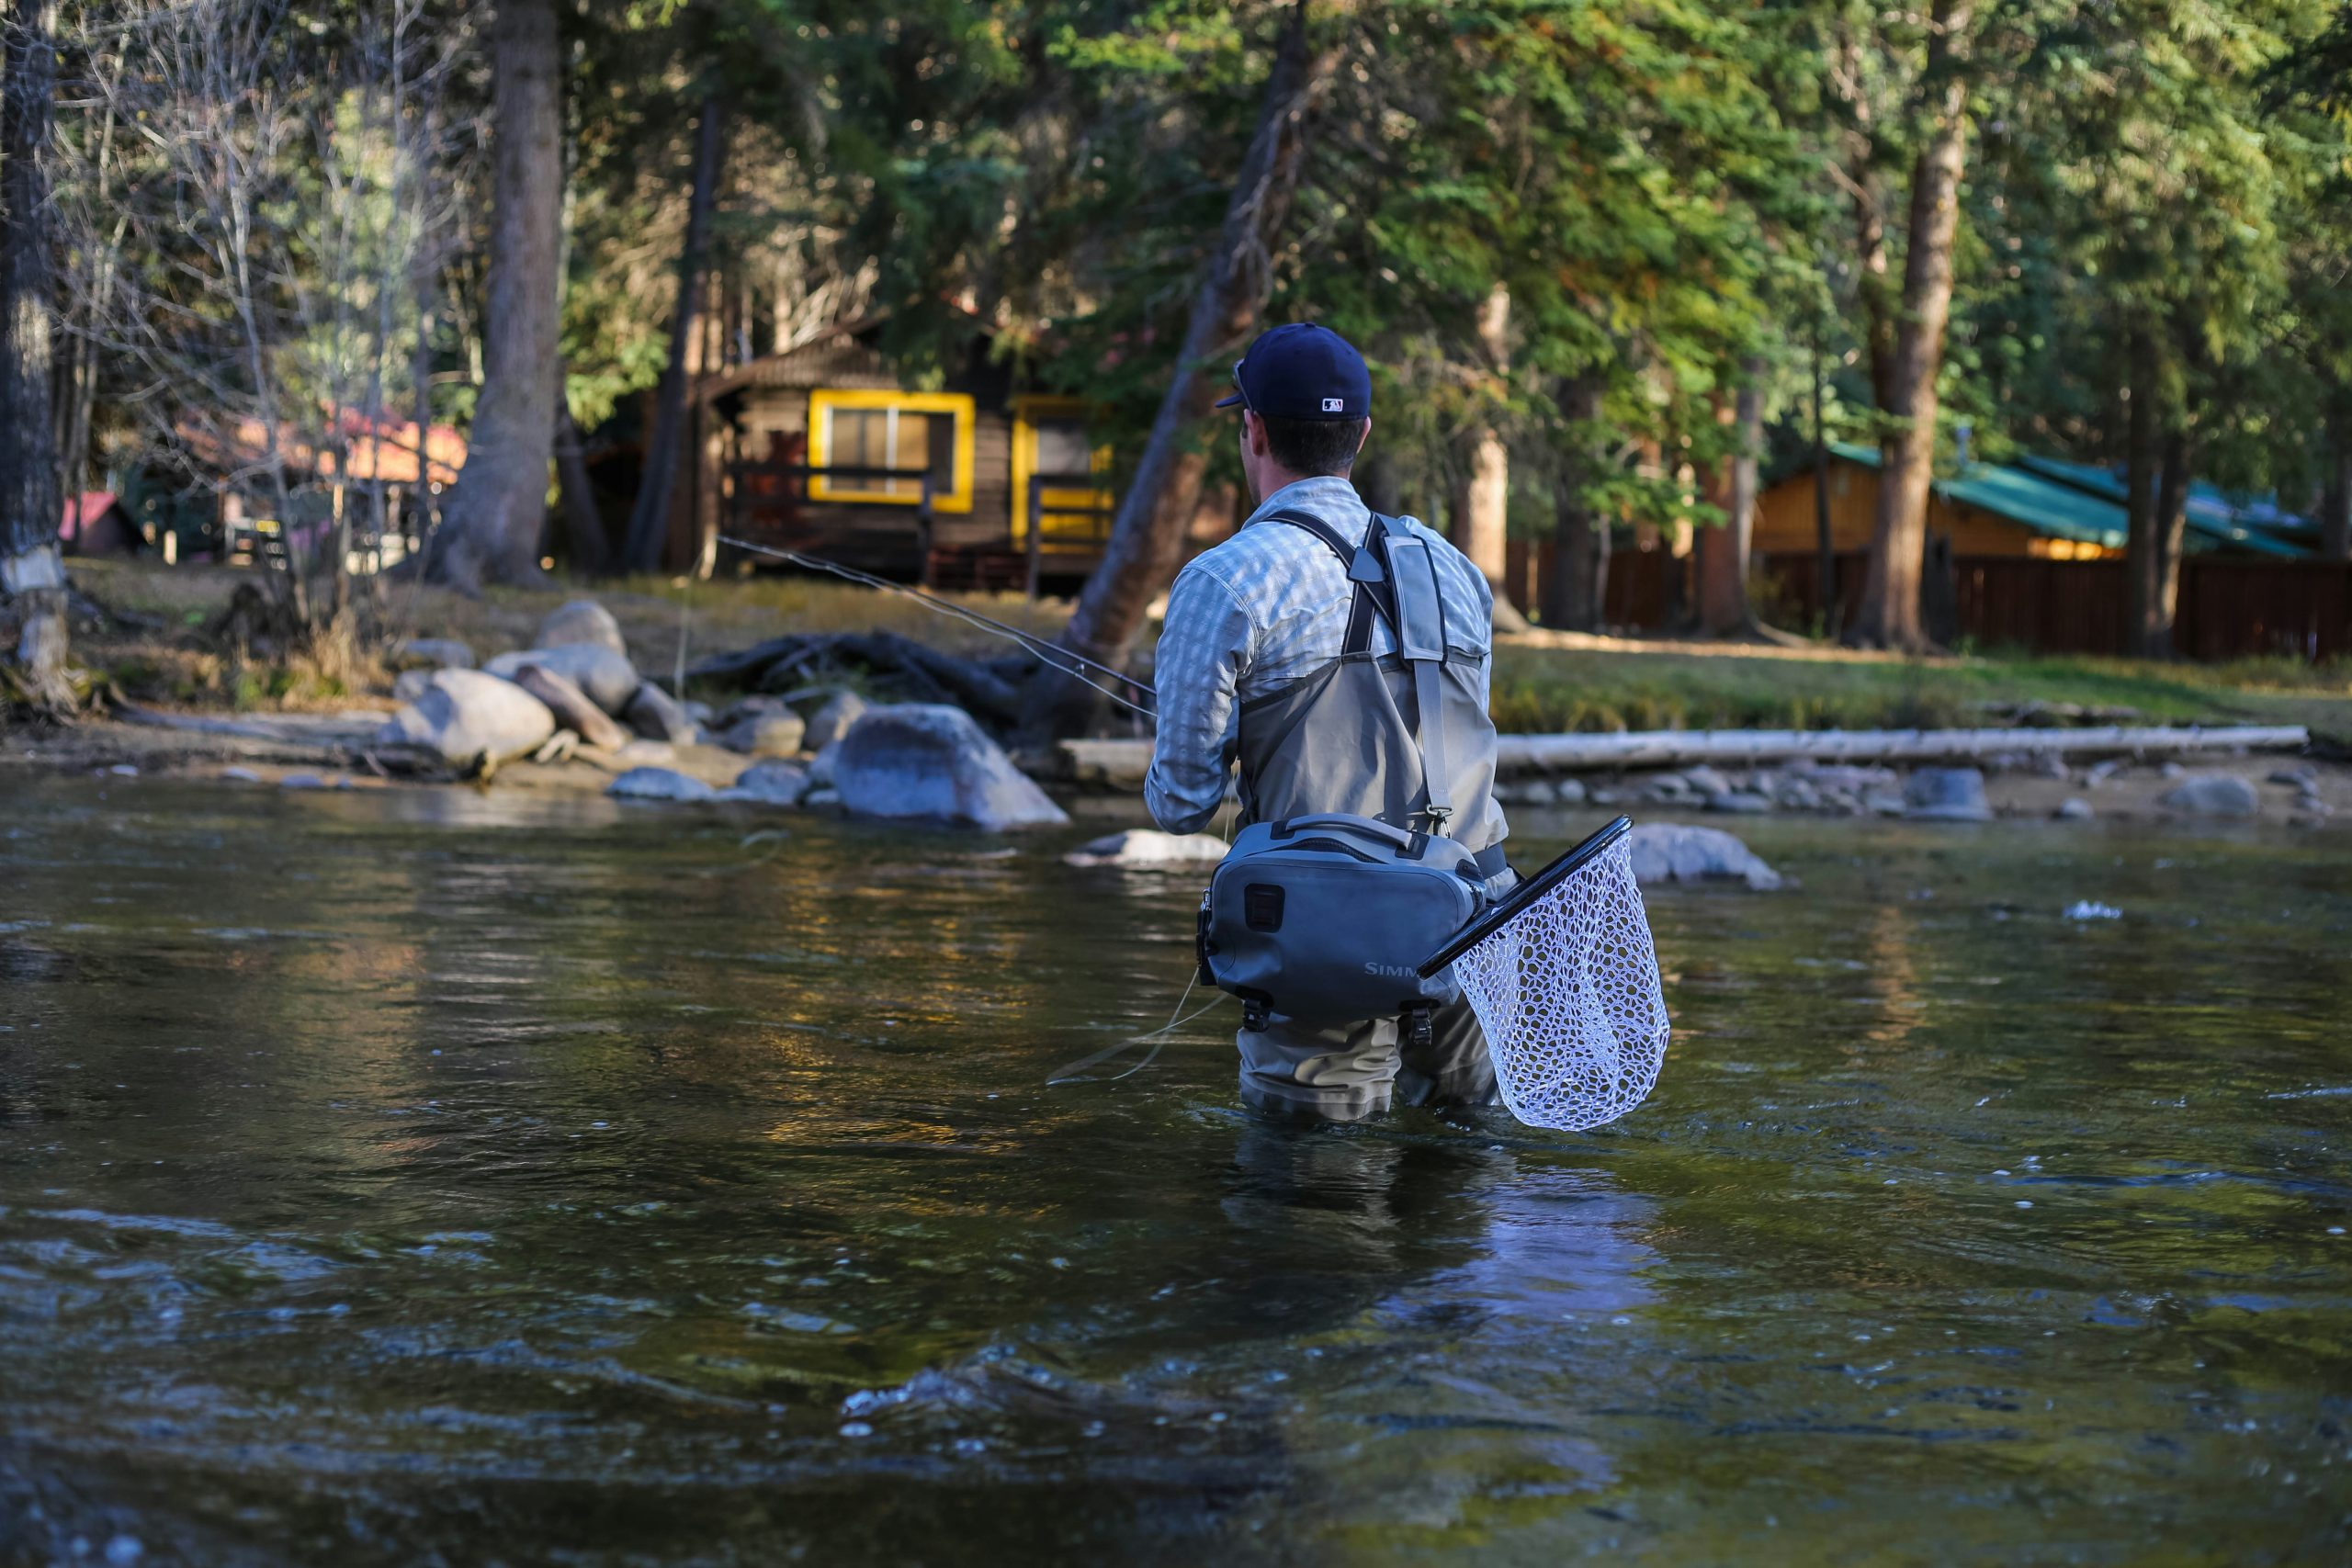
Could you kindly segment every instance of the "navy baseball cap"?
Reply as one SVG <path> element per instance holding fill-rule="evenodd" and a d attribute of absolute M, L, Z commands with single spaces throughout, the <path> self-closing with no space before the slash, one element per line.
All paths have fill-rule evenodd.
<path fill-rule="evenodd" d="M 1257 337 L 1232 372 L 1238 390 L 1214 405 L 1221 409 L 1238 404 L 1261 416 L 1300 420 L 1359 421 L 1368 417 L 1371 391 L 1369 373 L 1362 355 L 1343 338 L 1318 324 L 1296 323 L 1274 327 Z"/>

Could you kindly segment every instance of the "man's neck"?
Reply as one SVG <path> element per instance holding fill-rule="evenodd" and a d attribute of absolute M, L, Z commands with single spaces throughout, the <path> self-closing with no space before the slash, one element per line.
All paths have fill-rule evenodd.
<path fill-rule="evenodd" d="M 1285 470 L 1277 470 L 1267 476 L 1267 485 L 1257 499 L 1257 509 L 1262 509 L 1278 494 L 1294 485 L 1316 479 L 1334 479 L 1343 483 L 1347 482 L 1346 475 L 1320 475 L 1290 473 Z"/>

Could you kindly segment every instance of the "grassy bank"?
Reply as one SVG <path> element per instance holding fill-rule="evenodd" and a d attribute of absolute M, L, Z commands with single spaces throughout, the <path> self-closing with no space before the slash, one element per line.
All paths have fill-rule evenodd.
<path fill-rule="evenodd" d="M 1506 645 L 1498 651 L 1493 708 L 1503 729 L 1520 732 L 1721 728 L 1904 728 L 2004 724 L 2031 706 L 2154 723 L 2301 723 L 2330 735 L 2352 735 L 2352 667 L 2275 660 L 2202 667 L 2087 658 L 1975 656 L 1908 660 L 1813 648 L 1782 649 L 1541 637 Z M 901 598 L 822 579 L 774 576 L 717 583 L 637 578 L 585 589 L 495 590 L 476 600 L 411 584 L 387 585 L 374 616 L 388 635 L 462 637 L 482 657 L 527 644 L 541 616 L 578 592 L 591 592 L 616 615 L 640 664 L 653 673 L 788 631 L 896 630 L 957 653 L 997 654 L 1005 645 L 985 633 Z M 81 562 L 75 578 L 94 597 L 146 623 L 96 635 L 81 634 L 76 652 L 135 698 L 207 707 L 325 707 L 389 699 L 390 672 L 365 654 L 333 665 L 250 661 L 209 632 L 248 572 L 113 562 Z M 1068 605 L 1001 596 L 961 596 L 987 615 L 1049 634 L 1067 616 Z"/>
<path fill-rule="evenodd" d="M 2081 657 L 1982 656 L 1904 660 L 1853 655 L 1832 649 L 1651 649 L 1624 643 L 1608 649 L 1506 646 L 1498 655 L 1492 705 L 1498 725 L 1508 731 L 1531 733 L 1664 728 L 1942 728 L 2007 724 L 2033 707 L 2125 722 L 2225 724 L 2290 723 L 2334 734 L 2352 734 L 2352 666 L 2270 660 L 2206 666 Z"/>

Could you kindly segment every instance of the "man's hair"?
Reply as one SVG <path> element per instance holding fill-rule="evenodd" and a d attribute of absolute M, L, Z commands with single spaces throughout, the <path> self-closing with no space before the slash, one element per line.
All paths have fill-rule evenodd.
<path fill-rule="evenodd" d="M 1359 420 L 1321 420 L 1278 418 L 1260 415 L 1272 457 L 1287 471 L 1306 476 L 1338 476 L 1350 472 L 1363 441 L 1365 422 Z"/>

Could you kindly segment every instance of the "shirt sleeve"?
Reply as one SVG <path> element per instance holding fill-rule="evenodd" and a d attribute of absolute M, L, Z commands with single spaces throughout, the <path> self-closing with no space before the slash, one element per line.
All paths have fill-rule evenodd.
<path fill-rule="evenodd" d="M 1153 818 L 1164 830 L 1181 834 L 1199 831 L 1212 820 L 1225 797 L 1238 739 L 1237 688 L 1252 653 L 1253 631 L 1249 616 L 1227 586 L 1210 573 L 1193 567 L 1181 573 L 1170 593 L 1153 670 L 1158 718 L 1154 753 L 1146 782 L 1146 802 Z"/>

